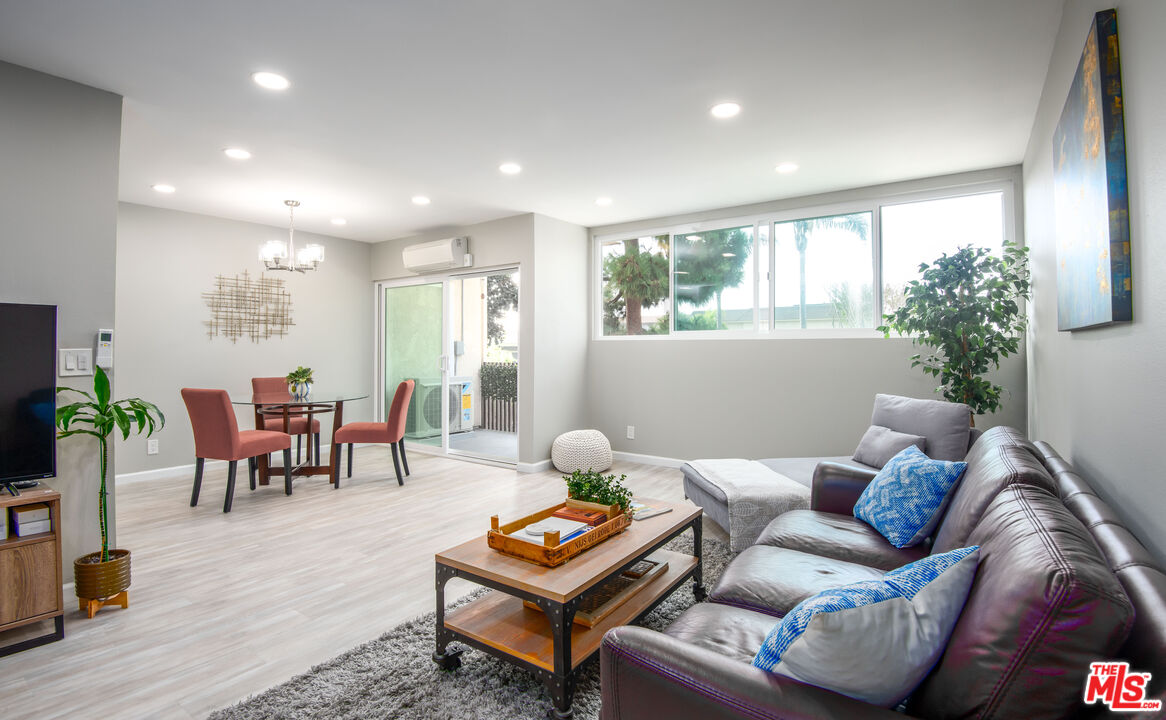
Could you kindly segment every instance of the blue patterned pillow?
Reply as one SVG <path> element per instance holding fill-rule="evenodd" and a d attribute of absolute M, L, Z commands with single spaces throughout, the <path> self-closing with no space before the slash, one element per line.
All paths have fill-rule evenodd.
<path fill-rule="evenodd" d="M 861 494 L 853 509 L 854 516 L 868 523 L 898 548 L 910 547 L 921 542 L 931 534 L 937 524 L 942 510 L 950 493 L 966 469 L 967 463 L 932 460 L 913 445 L 901 451 L 886 464 Z"/>
<path fill-rule="evenodd" d="M 942 654 L 969 593 L 979 560 L 978 545 L 928 557 L 884 574 L 883 580 L 865 581 L 821 592 L 797 604 L 770 632 L 753 661 L 753 666 L 885 707 L 893 707 L 910 694 L 927 675 Z"/>

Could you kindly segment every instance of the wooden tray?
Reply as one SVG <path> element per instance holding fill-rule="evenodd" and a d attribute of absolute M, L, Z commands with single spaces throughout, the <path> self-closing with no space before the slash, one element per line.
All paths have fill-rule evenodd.
<path fill-rule="evenodd" d="M 626 529 L 631 524 L 631 516 L 622 512 L 618 504 L 607 507 L 583 502 L 569 498 L 564 502 L 501 526 L 497 515 L 491 517 L 491 528 L 487 535 L 488 546 L 509 556 L 548 567 L 555 567 L 562 564 L 572 557 Z M 559 543 L 559 533 L 555 532 L 543 534 L 543 545 L 507 536 L 527 526 L 549 517 L 555 512 L 565 507 L 591 509 L 602 508 L 607 514 L 608 520 L 590 531 L 563 544 Z"/>

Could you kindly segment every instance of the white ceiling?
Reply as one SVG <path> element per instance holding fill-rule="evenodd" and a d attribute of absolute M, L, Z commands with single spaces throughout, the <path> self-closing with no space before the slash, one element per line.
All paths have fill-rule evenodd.
<path fill-rule="evenodd" d="M 276 225 L 286 224 L 285 198 L 300 199 L 296 227 L 367 242 L 531 211 L 591 226 L 1015 163 L 1023 158 L 1064 0 L 416 0 L 409 2 L 378 0 L 0 0 L 0 59 L 124 95 L 120 198 L 125 201 Z M 257 70 L 279 71 L 293 82 L 283 94 L 261 90 L 248 77 Z M 724 122 L 710 117 L 708 107 L 726 99 L 742 104 L 741 116 Z M 230 145 L 251 150 L 251 161 L 231 161 L 220 152 Z M 503 176 L 496 167 L 509 159 L 524 166 L 519 176 Z M 774 173 L 774 165 L 790 159 L 802 168 L 791 176 Z M 163 197 L 149 188 L 154 183 L 174 184 L 179 192 Z M 416 193 L 433 198 L 427 208 L 410 204 Z M 615 199 L 610 207 L 596 207 L 597 195 Z M 335 215 L 349 219 L 345 228 L 328 224 Z"/>

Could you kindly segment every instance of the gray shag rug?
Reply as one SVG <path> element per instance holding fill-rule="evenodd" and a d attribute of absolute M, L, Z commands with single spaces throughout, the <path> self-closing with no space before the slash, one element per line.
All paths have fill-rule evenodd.
<path fill-rule="evenodd" d="M 465 648 L 460 669 L 452 672 L 441 671 L 431 659 L 435 641 L 434 612 L 402 624 L 379 637 L 263 693 L 211 714 L 208 720 L 287 720 L 308 718 L 351 719 L 390 718 L 404 720 L 447 720 L 470 718 L 486 720 L 543 720 L 552 704 L 542 684 L 525 671 L 464 645 L 450 645 Z M 573 707 L 576 719 L 591 720 L 598 717 L 600 705 L 599 656 L 585 664 L 578 678 Z M 639 624 L 661 630 L 694 603 L 691 581 L 686 581 Z M 731 556 L 727 544 L 704 538 L 704 584 L 711 590 Z M 665 547 L 682 552 L 692 552 L 692 541 L 687 534 L 672 541 Z"/>

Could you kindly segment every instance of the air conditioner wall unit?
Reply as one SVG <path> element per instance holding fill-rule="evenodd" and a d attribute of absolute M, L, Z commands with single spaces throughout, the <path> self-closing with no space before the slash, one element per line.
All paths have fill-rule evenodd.
<path fill-rule="evenodd" d="M 411 272 L 418 273 L 450 268 L 468 266 L 468 237 L 456 237 L 411 245 L 404 248 L 402 255 L 404 267 Z"/>

